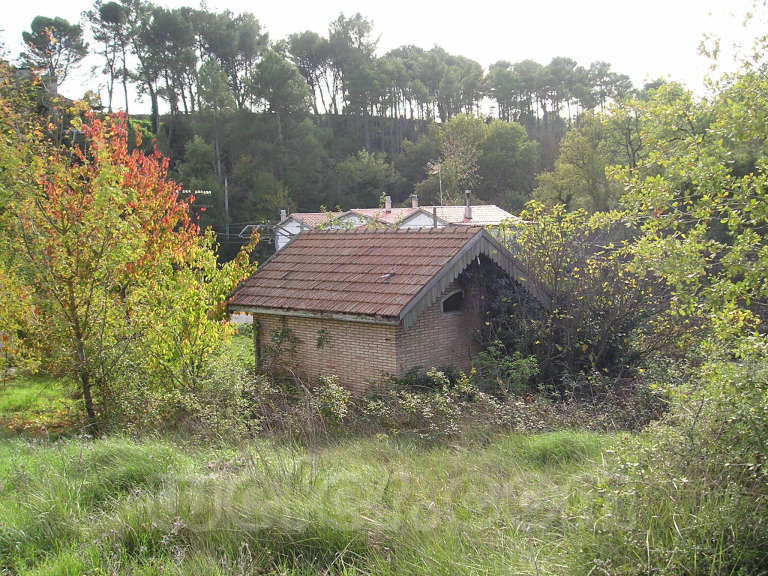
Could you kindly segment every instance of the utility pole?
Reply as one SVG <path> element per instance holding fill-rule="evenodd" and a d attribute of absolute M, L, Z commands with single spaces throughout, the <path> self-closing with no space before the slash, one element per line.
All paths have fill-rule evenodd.
<path fill-rule="evenodd" d="M 440 203 L 441 207 L 443 204 L 442 183 L 441 175 L 442 169 L 442 163 L 438 165 L 439 189 Z"/>
<path fill-rule="evenodd" d="M 224 201 L 225 205 L 226 233 L 226 237 L 229 238 L 230 226 L 229 206 L 228 195 L 228 182 L 226 174 L 224 177 Z"/>

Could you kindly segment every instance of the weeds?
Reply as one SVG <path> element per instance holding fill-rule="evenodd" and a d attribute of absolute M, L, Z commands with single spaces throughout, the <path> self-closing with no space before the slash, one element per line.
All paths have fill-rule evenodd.
<path fill-rule="evenodd" d="M 534 437 L 514 436 L 491 438 L 484 447 L 430 447 L 416 443 L 377 439 L 334 442 L 315 452 L 263 442 L 249 444 L 237 451 L 186 447 L 165 442 L 114 439 L 86 442 L 74 439 L 52 444 L 35 445 L 17 440 L 0 445 L 3 487 L 0 497 L 0 563 L 14 573 L 58 574 L 92 572 L 144 573 L 337 574 L 503 573 L 513 566 L 518 573 L 535 573 L 530 554 L 544 542 L 553 543 L 547 553 L 538 552 L 539 567 L 557 566 L 560 548 L 554 544 L 564 535 L 563 515 L 584 471 L 593 466 L 608 438 L 592 434 L 559 433 Z"/>

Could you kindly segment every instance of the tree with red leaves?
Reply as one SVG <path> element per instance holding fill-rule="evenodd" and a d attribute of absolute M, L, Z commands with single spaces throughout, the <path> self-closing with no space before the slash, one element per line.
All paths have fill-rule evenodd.
<path fill-rule="evenodd" d="M 190 365 L 190 355 L 198 365 L 212 350 L 227 327 L 220 321 L 224 296 L 249 272 L 248 248 L 233 262 L 220 267 L 216 265 L 215 246 L 209 236 L 202 235 L 189 209 L 195 198 L 181 198 L 178 185 L 168 178 L 168 160 L 157 151 L 147 155 L 137 147 L 129 152 L 125 118 L 119 115 L 100 119 L 87 112 L 84 121 L 74 121 L 75 144 L 65 147 L 43 146 L 48 156 L 31 170 L 34 183 L 16 187 L 14 200 L 15 230 L 36 307 L 44 320 L 49 364 L 58 366 L 79 381 L 89 425 L 94 432 L 110 401 L 110 396 L 120 385 L 120 375 L 129 358 L 134 369 L 141 370 L 161 356 L 170 373 L 200 374 L 171 368 L 171 363 Z M 159 344 L 177 339 L 179 332 L 189 332 L 192 324 L 207 335 L 170 356 Z M 193 324 L 181 313 L 169 318 L 167 309 L 182 302 L 195 314 Z M 146 341 L 158 344 L 147 351 Z M 195 273 L 206 269 L 207 276 Z M 215 276 L 216 283 L 205 282 Z"/>

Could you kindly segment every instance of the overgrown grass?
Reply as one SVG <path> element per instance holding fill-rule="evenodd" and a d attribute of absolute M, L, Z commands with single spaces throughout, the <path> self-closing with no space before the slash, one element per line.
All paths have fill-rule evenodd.
<path fill-rule="evenodd" d="M 120 438 L 33 443 L 19 439 L 0 442 L 0 564 L 14 574 L 130 573 L 135 574 L 319 574 L 508 574 L 561 573 L 566 571 L 571 514 L 585 494 L 585 479 L 613 438 L 589 433 L 562 432 L 538 435 L 504 435 L 487 440 L 484 444 L 433 447 L 385 438 L 345 440 L 314 451 L 257 441 L 235 450 L 185 446 L 162 441 L 135 442 Z"/>
<path fill-rule="evenodd" d="M 254 365 L 255 359 L 253 333 L 253 329 L 251 325 L 247 324 L 238 326 L 238 333 L 233 336 L 223 352 L 229 358 L 244 366 L 251 367 Z"/>
<path fill-rule="evenodd" d="M 0 435 L 7 434 L 25 433 L 33 435 L 57 435 L 73 430 L 82 415 L 81 402 L 74 399 L 73 395 L 76 389 L 72 384 L 64 380 L 48 376 L 18 376 L 0 387 Z"/>

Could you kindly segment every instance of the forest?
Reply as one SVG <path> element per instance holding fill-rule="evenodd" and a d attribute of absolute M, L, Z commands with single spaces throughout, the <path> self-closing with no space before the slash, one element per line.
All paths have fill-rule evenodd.
<path fill-rule="evenodd" d="M 768 559 L 768 33 L 756 38 L 732 71 L 711 78 L 705 96 L 671 80 L 636 88 L 604 64 L 500 62 L 486 69 L 459 56 L 409 46 L 378 56 L 371 24 L 363 16 L 338 17 L 325 36 L 306 31 L 272 43 L 254 15 L 164 8 L 136 0 L 95 4 L 79 24 L 38 16 L 23 35 L 28 49 L 16 59 L 0 49 L 0 574 L 331 574 L 764 575 Z M 272 252 L 268 227 L 230 243 L 242 223 L 273 220 L 281 208 L 312 210 L 378 205 L 383 193 L 402 203 L 413 192 L 426 202 L 455 202 L 465 190 L 516 213 L 493 232 L 526 276 L 484 276 L 483 322 L 472 336 L 480 346 L 468 370 L 436 365 L 366 383 L 358 395 L 343 386 L 332 368 L 312 381 L 296 371 L 297 334 L 276 328 L 257 349 L 253 326 L 232 321 L 227 298 Z M 102 55 L 107 96 L 71 100 L 57 89 L 90 50 Z M 135 86 L 153 106 L 149 116 L 129 110 L 128 86 Z M 546 293 L 548 305 L 534 308 L 520 285 Z M 768 31 L 765 7 L 747 16 Z M 329 335 L 320 330 L 313 345 L 322 349 Z M 702 53 L 705 63 L 718 57 L 715 49 Z"/>
<path fill-rule="evenodd" d="M 624 97 L 639 94 L 626 75 L 615 73 L 605 61 L 582 65 L 564 56 L 547 63 L 498 61 L 485 70 L 479 63 L 436 47 L 426 50 L 410 44 L 378 56 L 376 33 L 371 22 L 359 14 L 338 17 L 324 34 L 303 30 L 273 41 L 254 15 L 186 8 L 169 9 L 141 0 L 117 2 L 96 2 L 79 24 L 40 15 L 23 35 L 29 50 L 19 56 L 19 65 L 45 72 L 46 88 L 55 89 L 88 53 L 99 56 L 101 79 L 90 87 L 91 104 L 106 113 L 122 108 L 149 147 L 154 139 L 171 161 L 171 173 L 188 190 L 211 190 L 205 222 L 221 232 L 239 233 L 243 224 L 276 219 L 281 208 L 315 211 L 325 208 L 376 207 L 383 193 L 402 203 L 415 189 L 425 204 L 440 202 L 438 178 L 445 184 L 444 204 L 454 203 L 470 187 L 479 203 L 493 203 L 517 212 L 532 196 L 540 173 L 551 171 L 565 132 Z M 151 105 L 151 115 L 131 115 L 130 87 Z"/>

